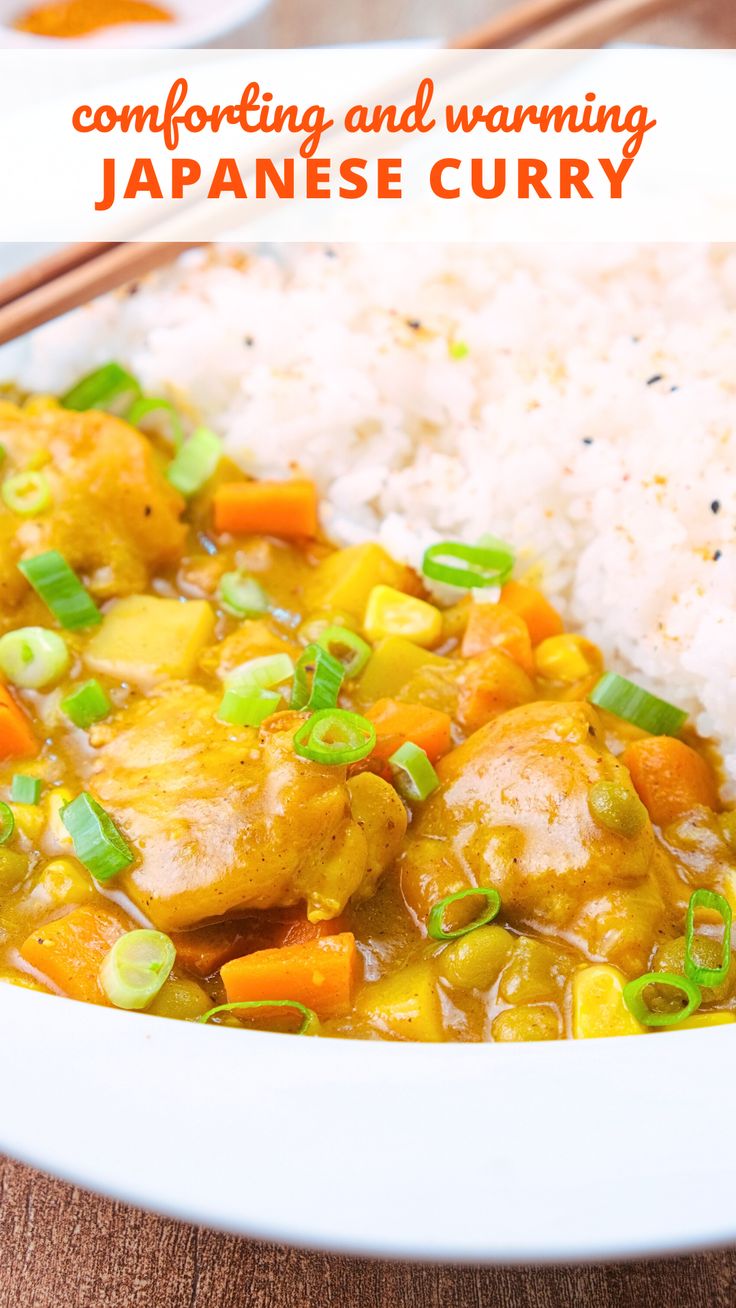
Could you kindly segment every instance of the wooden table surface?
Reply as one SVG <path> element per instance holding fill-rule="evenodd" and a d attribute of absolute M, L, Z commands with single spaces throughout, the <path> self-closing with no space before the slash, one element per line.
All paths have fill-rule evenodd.
<path fill-rule="evenodd" d="M 615 1265 L 549 1268 L 461 1268 L 390 1263 L 332 1256 L 243 1240 L 169 1221 L 84 1192 L 0 1157 L 0 1308 L 242 1308 L 462 1308 L 693 1308 L 733 1308 L 736 1303 L 736 1251 L 714 1252 L 693 1257 Z M 235 46 L 297 45 L 447 35 L 473 26 L 508 0 L 283 0 L 273 0 L 267 9 L 226 43 Z M 736 5 L 733 0 L 695 0 L 631 33 L 633 39 L 673 44 L 729 47 L 736 45 Z"/>

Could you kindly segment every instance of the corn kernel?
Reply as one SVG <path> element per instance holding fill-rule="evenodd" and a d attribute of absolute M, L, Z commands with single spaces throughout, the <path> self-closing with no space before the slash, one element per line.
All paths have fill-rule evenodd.
<path fill-rule="evenodd" d="M 535 652 L 536 671 L 539 676 L 551 681 L 572 684 L 592 675 L 600 673 L 603 669 L 603 659 L 600 651 L 592 642 L 581 636 L 568 633 L 546 638 L 538 645 Z"/>
<path fill-rule="evenodd" d="M 31 842 L 37 842 L 45 825 L 45 816 L 39 805 L 16 803 L 10 803 L 17 829 Z"/>
<path fill-rule="evenodd" d="M 374 641 L 390 636 L 402 636 L 425 648 L 437 643 L 442 633 L 442 614 L 433 605 L 385 585 L 377 585 L 370 591 L 363 624 L 365 632 L 369 639 Z"/>
<path fill-rule="evenodd" d="M 40 807 L 45 820 L 44 845 L 45 852 L 51 854 L 58 853 L 73 849 L 73 842 L 61 819 L 61 810 L 74 799 L 74 795 L 71 790 L 65 787 L 60 787 L 47 792 L 43 798 Z"/>
<path fill-rule="evenodd" d="M 736 1023 L 736 1014 L 732 1011 L 719 1010 L 715 1011 L 697 1012 L 690 1017 L 673 1026 L 671 1030 L 678 1030 L 698 1029 Z"/>
<path fill-rule="evenodd" d="M 572 1025 L 574 1038 L 593 1038 L 646 1033 L 644 1026 L 638 1022 L 625 1006 L 623 999 L 623 989 L 627 979 L 618 969 L 608 964 L 595 964 L 576 971 L 572 981 Z"/>

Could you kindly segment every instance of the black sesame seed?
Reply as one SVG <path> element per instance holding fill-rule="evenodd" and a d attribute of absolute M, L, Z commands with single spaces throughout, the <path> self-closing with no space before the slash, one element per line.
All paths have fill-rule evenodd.
<path fill-rule="evenodd" d="M 588 446 L 593 445 L 594 441 L 592 437 L 587 436 L 582 438 L 582 443 Z"/>
<path fill-rule="evenodd" d="M 710 507 L 712 513 L 716 514 L 720 511 L 721 505 L 719 500 L 716 499 L 711 502 Z"/>
<path fill-rule="evenodd" d="M 646 385 L 650 386 L 659 382 L 663 380 L 663 374 L 654 374 L 647 380 Z"/>
<path fill-rule="evenodd" d="M 407 321 L 407 325 L 411 330 L 418 331 L 421 327 L 421 321 L 416 319 L 412 319 Z"/>
<path fill-rule="evenodd" d="M 713 561 L 718 561 L 722 556 L 722 552 L 719 548 L 714 552 L 713 556 Z"/>
<path fill-rule="evenodd" d="M 254 337 L 248 335 L 243 338 L 243 342 L 246 347 L 252 347 L 254 344 Z"/>

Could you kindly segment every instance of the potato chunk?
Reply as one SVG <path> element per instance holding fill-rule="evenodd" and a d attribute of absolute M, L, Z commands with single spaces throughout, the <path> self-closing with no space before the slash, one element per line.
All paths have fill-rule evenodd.
<path fill-rule="evenodd" d="M 214 630 L 214 615 L 209 604 L 202 600 L 183 601 L 146 595 L 137 595 L 118 601 L 106 613 L 102 623 L 91 639 L 84 654 L 85 662 L 94 671 L 146 689 L 158 682 L 186 677 L 194 671 L 201 653 Z"/>
<path fill-rule="evenodd" d="M 88 785 L 139 854 L 137 862 L 119 879 L 123 889 L 160 930 L 181 930 L 253 909 L 295 905 L 305 900 L 311 921 L 335 918 L 367 878 L 371 886 L 395 854 L 405 828 L 407 818 L 390 785 L 346 784 L 345 768 L 322 766 L 297 757 L 291 737 L 303 719 L 294 713 L 275 716 L 260 730 L 228 727 L 214 717 L 220 697 L 192 683 L 174 682 L 92 729 L 90 737 L 97 750 L 88 763 Z"/>

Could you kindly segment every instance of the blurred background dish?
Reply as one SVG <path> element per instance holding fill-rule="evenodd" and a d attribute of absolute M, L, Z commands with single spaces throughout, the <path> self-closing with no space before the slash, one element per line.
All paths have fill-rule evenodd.
<path fill-rule="evenodd" d="M 69 3 L 58 3 L 54 0 L 0 0 L 0 48 L 30 48 L 34 46 L 49 48 L 67 48 L 71 46 L 154 48 L 193 47 L 216 43 L 224 34 L 239 30 L 267 5 L 268 0 L 210 0 L 206 5 L 200 0 L 74 0 Z M 241 39 L 230 40 L 236 47 L 242 44 Z"/>
<path fill-rule="evenodd" d="M 160 47 L 213 46 L 221 48 L 267 48 L 416 40 L 445 44 L 490 22 L 495 16 L 522 7 L 522 0 L 445 0 L 375 0 L 368 6 L 361 0 L 346 0 L 339 6 L 320 0 L 296 5 L 295 0 L 213 0 L 205 7 L 200 0 L 71 0 L 70 4 L 55 0 L 0 0 L 0 48 L 38 45 L 57 49 L 71 43 L 96 47 Z M 692 47 L 732 47 L 736 38 L 736 9 L 718 0 L 676 0 L 672 9 L 637 22 L 626 37 L 634 42 Z M 115 22 L 84 35 L 60 40 L 20 30 L 14 25 L 41 9 L 58 11 L 50 17 L 57 22 L 63 9 L 63 20 L 79 21 L 79 12 L 103 9 L 118 15 Z M 133 25 L 119 21 L 125 7 L 138 5 L 144 20 Z M 152 21 L 156 7 L 171 13 L 172 20 Z"/>

